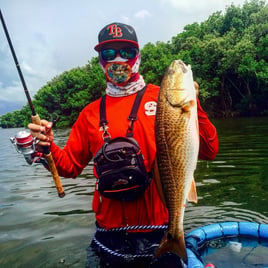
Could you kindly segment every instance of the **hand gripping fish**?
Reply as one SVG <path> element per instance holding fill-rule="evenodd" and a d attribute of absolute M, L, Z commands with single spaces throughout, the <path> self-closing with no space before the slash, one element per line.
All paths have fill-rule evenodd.
<path fill-rule="evenodd" d="M 163 238 L 155 255 L 156 258 L 166 252 L 176 252 L 187 264 L 187 255 L 184 237 L 183 222 L 186 199 L 193 202 L 197 203 L 197 197 L 194 179 L 193 175 L 196 168 L 199 149 L 199 136 L 197 112 L 196 95 L 191 67 L 186 65 L 180 60 L 174 60 L 167 70 L 162 81 L 158 98 L 155 127 L 155 134 L 157 150 L 157 163 L 159 174 L 155 176 L 157 181 L 157 176 L 160 181 L 157 182 L 158 188 L 159 194 L 167 208 L 169 213 L 169 219 L 168 230 Z"/>

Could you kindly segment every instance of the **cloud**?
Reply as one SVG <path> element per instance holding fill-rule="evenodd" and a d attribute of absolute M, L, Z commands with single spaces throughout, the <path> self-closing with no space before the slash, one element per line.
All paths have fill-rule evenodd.
<path fill-rule="evenodd" d="M 23 61 L 21 65 L 21 66 L 25 71 L 27 73 L 31 75 L 38 75 L 38 73 L 29 65 L 25 62 Z"/>
<path fill-rule="evenodd" d="M 202 0 L 198 1 L 194 0 L 181 1 L 175 0 L 161 0 L 162 4 L 165 5 L 170 5 L 174 8 L 178 10 L 183 14 L 183 13 L 188 14 L 198 14 L 198 12 L 203 13 L 210 13 L 221 10 L 224 11 L 226 7 L 232 4 L 233 3 L 235 3 L 235 5 L 241 5 L 246 1 L 242 0 L 216 0 L 218 1 L 212 0 Z"/>
<path fill-rule="evenodd" d="M 121 17 L 121 21 L 126 24 L 129 24 L 130 22 L 130 18 L 127 16 L 123 15 L 119 16 Z"/>
<path fill-rule="evenodd" d="M 23 92 L 23 88 L 20 82 L 18 81 L 13 81 L 11 85 L 4 87 L 3 86 L 1 82 L 0 85 L 1 93 L 0 98 L 0 102 L 17 102 L 21 103 L 21 104 L 26 102 L 25 96 Z"/>
<path fill-rule="evenodd" d="M 145 9 L 141 9 L 143 10 L 140 10 L 134 14 L 134 17 L 138 19 L 143 19 L 147 17 L 151 17 L 151 15 L 149 11 Z"/>

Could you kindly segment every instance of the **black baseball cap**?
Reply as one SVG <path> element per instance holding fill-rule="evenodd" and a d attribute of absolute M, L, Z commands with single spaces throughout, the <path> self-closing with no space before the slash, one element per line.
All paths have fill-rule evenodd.
<path fill-rule="evenodd" d="M 136 47 L 137 48 L 139 48 L 138 40 L 136 34 L 136 33 L 133 27 L 129 25 L 117 22 L 115 22 L 105 26 L 100 32 L 98 36 L 99 45 L 98 43 L 94 48 L 97 52 L 101 50 L 101 46 L 107 43 L 112 42 L 126 42 L 130 43 Z"/>

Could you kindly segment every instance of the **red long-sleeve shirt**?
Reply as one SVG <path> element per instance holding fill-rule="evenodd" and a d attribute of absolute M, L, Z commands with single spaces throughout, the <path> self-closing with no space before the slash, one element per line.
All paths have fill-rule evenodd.
<path fill-rule="evenodd" d="M 73 126 L 68 140 L 64 149 L 60 149 L 56 144 L 52 143 L 51 150 L 60 176 L 74 178 L 81 173 L 83 169 L 89 162 L 103 144 L 102 133 L 99 126 L 100 114 L 99 109 L 100 103 L 100 99 L 85 107 L 79 116 L 76 122 Z M 120 227 L 128 225 L 159 225 L 168 223 L 168 214 L 167 210 L 162 203 L 159 197 L 154 180 L 153 180 L 143 196 L 134 201 L 128 202 L 123 202 L 103 197 L 95 189 L 92 206 L 95 213 L 98 224 L 105 229 Z M 138 141 L 145 160 L 144 160 L 147 171 L 152 170 L 156 152 L 154 129 L 156 105 L 159 91 L 159 86 L 148 84 L 140 105 L 137 116 L 138 120 L 134 122 L 134 133 L 133 137 Z M 126 131 L 129 123 L 128 119 L 136 94 L 124 97 L 106 97 L 106 109 L 109 131 L 112 138 L 126 135 Z M 198 113 L 200 140 L 199 158 L 205 160 L 211 160 L 215 158 L 218 151 L 218 139 L 216 130 L 201 107 L 198 100 Z"/>

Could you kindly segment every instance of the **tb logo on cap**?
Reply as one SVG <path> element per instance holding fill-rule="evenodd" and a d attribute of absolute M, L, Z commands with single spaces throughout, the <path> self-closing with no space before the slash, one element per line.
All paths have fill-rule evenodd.
<path fill-rule="evenodd" d="M 122 31 L 120 27 L 119 28 L 116 24 L 112 24 L 108 26 L 107 25 L 107 29 L 109 32 L 108 34 L 113 36 L 114 38 L 117 37 L 122 37 L 123 33 L 122 35 Z"/>

